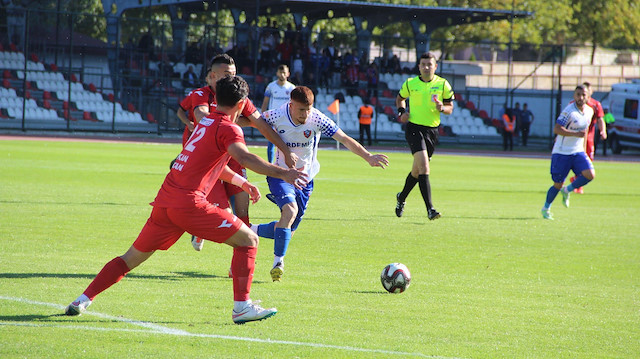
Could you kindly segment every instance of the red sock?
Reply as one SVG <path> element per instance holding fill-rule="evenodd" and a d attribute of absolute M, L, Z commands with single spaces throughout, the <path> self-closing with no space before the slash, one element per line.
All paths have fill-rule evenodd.
<path fill-rule="evenodd" d="M 237 217 L 242 221 L 248 226 L 250 226 L 249 217 L 250 216 L 247 216 L 243 217 Z"/>
<path fill-rule="evenodd" d="M 84 293 L 91 301 L 96 296 L 114 284 L 120 281 L 130 270 L 123 259 L 120 257 L 116 257 L 105 265 L 84 292 Z"/>
<path fill-rule="evenodd" d="M 233 283 L 234 301 L 244 301 L 249 300 L 249 295 L 251 287 L 255 265 L 255 261 L 257 252 L 257 247 L 235 247 L 233 253 L 231 267 L 233 275 Z"/>

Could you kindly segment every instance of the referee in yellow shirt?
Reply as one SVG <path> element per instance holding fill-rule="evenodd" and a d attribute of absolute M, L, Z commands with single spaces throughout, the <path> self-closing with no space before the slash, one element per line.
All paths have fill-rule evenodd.
<path fill-rule="evenodd" d="M 406 198 L 418 182 L 427 210 L 429 219 L 433 220 L 441 217 L 441 213 L 434 208 L 431 199 L 431 191 L 429 179 L 430 168 L 429 163 L 431 157 L 438 142 L 440 119 L 441 112 L 447 115 L 452 114 L 454 93 L 448 81 L 434 74 L 437 68 L 437 62 L 433 53 L 428 52 L 421 55 L 418 66 L 421 76 L 407 79 L 403 84 L 396 98 L 399 119 L 401 123 L 406 123 L 405 137 L 413 155 L 413 163 L 411 171 L 407 176 L 403 190 L 397 194 L 397 203 L 395 211 L 398 217 L 402 217 Z M 410 109 L 407 109 L 407 98 L 410 103 Z"/>

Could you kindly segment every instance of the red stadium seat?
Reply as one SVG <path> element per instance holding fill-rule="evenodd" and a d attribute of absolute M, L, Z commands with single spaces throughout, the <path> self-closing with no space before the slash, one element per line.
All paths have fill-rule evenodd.
<path fill-rule="evenodd" d="M 107 95 L 109 101 L 112 102 L 114 102 L 114 95 L 110 93 Z"/>
<path fill-rule="evenodd" d="M 47 99 L 46 98 L 43 102 L 43 107 L 47 109 L 51 109 L 51 104 L 49 100 Z"/>
<path fill-rule="evenodd" d="M 94 93 L 97 92 L 96 86 L 92 83 L 91 82 L 88 86 L 90 91 Z"/>
<path fill-rule="evenodd" d="M 19 51 L 18 50 L 16 45 L 12 43 L 8 46 L 10 46 L 10 51 L 15 52 Z"/>
<path fill-rule="evenodd" d="M 478 116 L 484 120 L 484 119 L 488 119 L 489 118 L 488 113 L 484 110 L 480 110 L 478 114 Z"/>
<path fill-rule="evenodd" d="M 31 53 L 30 56 L 30 60 L 34 62 L 39 62 L 39 58 L 38 57 L 35 53 Z"/>
<path fill-rule="evenodd" d="M 24 96 L 25 98 L 29 99 L 33 98 L 31 96 L 31 92 L 28 90 L 26 90 Z M 28 85 L 28 82 L 27 83 Z"/>
<path fill-rule="evenodd" d="M 378 98 L 374 96 L 370 98 L 370 103 L 372 106 L 376 106 L 378 103 Z"/>
<path fill-rule="evenodd" d="M 11 86 L 11 84 L 9 80 L 7 79 L 3 79 L 3 87 L 6 88 L 10 88 Z"/>
<path fill-rule="evenodd" d="M 51 98 L 51 93 L 48 91 L 43 91 L 43 99 L 46 100 L 50 100 Z"/>
<path fill-rule="evenodd" d="M 147 121 L 150 123 L 156 123 L 156 121 L 152 113 L 147 113 L 146 118 L 147 116 Z"/>
<path fill-rule="evenodd" d="M 457 93 L 454 94 L 454 99 L 458 101 L 463 101 L 463 98 L 461 94 Z"/>
<path fill-rule="evenodd" d="M 92 121 L 93 121 L 93 119 L 90 113 L 91 112 L 84 111 L 83 114 L 83 120 Z"/>
<path fill-rule="evenodd" d="M 68 110 L 69 108 L 69 102 L 67 101 L 63 101 L 63 108 L 64 110 Z"/>
<path fill-rule="evenodd" d="M 391 106 L 387 105 L 384 109 L 384 113 L 391 116 L 395 116 L 395 114 L 396 114 L 394 110 Z"/>
<path fill-rule="evenodd" d="M 382 96 L 386 98 L 392 98 L 393 96 L 393 94 L 391 90 L 387 89 L 383 91 Z"/>
<path fill-rule="evenodd" d="M 13 78 L 13 77 L 10 70 L 4 70 L 3 73 L 3 78 L 5 79 L 9 79 Z"/>
<path fill-rule="evenodd" d="M 470 110 L 475 110 L 476 108 L 473 102 L 471 101 L 467 101 L 465 105 L 466 108 Z"/>
<path fill-rule="evenodd" d="M 127 108 L 128 111 L 132 112 L 136 112 L 135 106 L 132 103 L 128 103 Z"/>
<path fill-rule="evenodd" d="M 57 72 L 58 70 L 58 68 L 56 64 L 54 63 L 53 62 L 50 66 L 51 71 Z"/>
<path fill-rule="evenodd" d="M 74 75 L 76 74 L 71 74 L 70 79 L 72 82 L 76 82 L 78 81 L 76 76 Z"/>

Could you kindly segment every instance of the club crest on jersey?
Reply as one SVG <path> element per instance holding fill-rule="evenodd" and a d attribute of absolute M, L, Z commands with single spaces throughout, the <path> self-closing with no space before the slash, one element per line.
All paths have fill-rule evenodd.
<path fill-rule="evenodd" d="M 304 133 L 303 133 L 306 138 L 309 138 L 311 134 L 311 130 L 305 130 Z"/>

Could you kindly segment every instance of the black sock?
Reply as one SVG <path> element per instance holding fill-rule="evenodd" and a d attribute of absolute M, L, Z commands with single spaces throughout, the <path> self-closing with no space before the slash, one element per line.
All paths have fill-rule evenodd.
<path fill-rule="evenodd" d="M 427 210 L 429 210 L 433 207 L 431 201 L 431 189 L 430 187 L 429 176 L 426 174 L 422 175 L 418 175 L 418 181 L 421 193 L 424 201 L 427 208 Z"/>
<path fill-rule="evenodd" d="M 403 189 L 399 197 L 400 202 L 404 202 L 411 191 L 415 186 L 418 181 L 418 179 L 414 177 L 409 173 L 405 181 L 405 184 Z"/>

